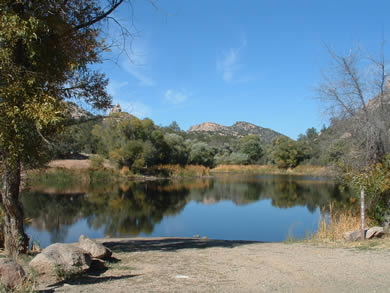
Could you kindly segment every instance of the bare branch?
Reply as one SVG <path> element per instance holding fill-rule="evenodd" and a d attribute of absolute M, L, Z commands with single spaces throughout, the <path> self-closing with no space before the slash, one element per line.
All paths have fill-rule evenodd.
<path fill-rule="evenodd" d="M 85 23 L 83 23 L 73 28 L 74 32 L 83 28 L 89 27 L 99 22 L 107 17 L 115 10 L 124 2 L 124 0 L 121 0 L 117 1 L 113 1 L 111 8 L 106 11 L 101 13 L 101 14 L 96 17 Z"/>

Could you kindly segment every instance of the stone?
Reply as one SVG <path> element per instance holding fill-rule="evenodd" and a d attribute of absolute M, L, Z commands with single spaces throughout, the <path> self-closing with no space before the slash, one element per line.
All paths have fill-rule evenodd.
<path fill-rule="evenodd" d="M 375 237 L 378 238 L 382 237 L 384 234 L 384 229 L 385 228 L 376 226 L 377 227 L 373 227 L 367 230 L 366 237 L 367 239 L 371 239 Z"/>
<path fill-rule="evenodd" d="M 89 269 L 91 262 L 91 258 L 88 252 L 85 251 L 76 245 L 70 244 L 55 243 L 42 250 L 42 252 L 35 257 L 29 264 L 32 269 L 39 275 L 45 275 L 46 278 L 54 280 L 65 279 L 73 275 L 79 274 Z"/>
<path fill-rule="evenodd" d="M 110 258 L 112 254 L 112 251 L 103 245 L 94 241 L 83 235 L 79 236 L 79 241 L 78 246 L 90 254 L 93 258 L 104 259 Z"/>
<path fill-rule="evenodd" d="M 122 112 L 122 110 L 119 104 L 118 104 L 112 108 L 110 112 L 110 114 L 113 113 L 118 113 Z"/>
<path fill-rule="evenodd" d="M 348 241 L 354 241 L 361 240 L 361 230 L 356 230 L 358 231 L 351 231 L 344 233 L 344 239 Z M 366 229 L 365 231 L 367 231 Z"/>
<path fill-rule="evenodd" d="M 11 290 L 15 290 L 18 286 L 22 284 L 26 277 L 26 275 L 24 269 L 18 264 L 13 260 L 9 258 L 0 258 L 0 282 L 6 287 Z"/>

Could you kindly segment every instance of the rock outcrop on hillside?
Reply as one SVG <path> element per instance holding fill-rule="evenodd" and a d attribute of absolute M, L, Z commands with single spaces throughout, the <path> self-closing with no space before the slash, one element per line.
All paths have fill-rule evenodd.
<path fill-rule="evenodd" d="M 226 126 L 211 122 L 205 122 L 201 124 L 192 126 L 187 132 L 204 132 L 211 133 L 219 135 L 227 136 L 227 135 L 240 137 L 252 134 L 260 137 L 264 142 L 269 143 L 275 138 L 279 136 L 284 136 L 284 135 L 271 129 L 261 127 L 248 122 L 238 121 L 234 125 L 230 126 Z"/>
<path fill-rule="evenodd" d="M 82 108 L 76 104 L 71 102 L 67 102 L 69 103 L 66 103 L 67 111 L 67 113 L 72 119 L 77 120 L 86 120 L 94 117 L 95 116 L 91 113 Z"/>

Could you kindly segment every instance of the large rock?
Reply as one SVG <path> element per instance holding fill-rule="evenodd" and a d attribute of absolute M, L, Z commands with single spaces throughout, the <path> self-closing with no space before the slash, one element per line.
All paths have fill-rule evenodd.
<path fill-rule="evenodd" d="M 90 254 L 93 258 L 104 259 L 111 257 L 112 253 L 112 251 L 103 245 L 92 240 L 83 235 L 81 235 L 79 239 L 79 241 L 78 246 Z"/>
<path fill-rule="evenodd" d="M 361 230 L 356 230 L 358 231 L 351 231 L 344 233 L 344 239 L 348 241 L 354 241 L 361 240 Z M 367 231 L 366 229 L 365 232 Z"/>
<path fill-rule="evenodd" d="M 45 275 L 46 278 L 50 278 L 55 280 L 64 279 L 73 275 L 81 273 L 88 269 L 91 263 L 91 259 L 89 254 L 78 246 L 71 244 L 67 244 L 55 243 L 42 250 L 42 252 L 35 257 L 30 263 L 30 267 L 39 275 Z"/>
<path fill-rule="evenodd" d="M 25 272 L 22 267 L 13 260 L 8 258 L 1 258 L 0 261 L 0 282 L 6 287 L 11 290 L 15 289 L 20 285 L 22 284 L 26 277 Z"/>
<path fill-rule="evenodd" d="M 378 238 L 382 237 L 384 234 L 384 229 L 385 228 L 376 226 L 377 227 L 373 227 L 367 230 L 366 237 L 367 239 L 371 239 L 375 237 Z"/>

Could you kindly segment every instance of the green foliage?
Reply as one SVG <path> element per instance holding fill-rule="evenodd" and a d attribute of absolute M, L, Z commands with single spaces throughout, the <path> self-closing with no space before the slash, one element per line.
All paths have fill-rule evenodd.
<path fill-rule="evenodd" d="M 261 140 L 258 136 L 254 135 L 248 135 L 246 136 L 241 138 L 239 142 L 239 148 L 242 153 L 247 155 L 248 157 L 248 163 L 252 164 L 257 162 L 263 155 L 263 150 L 261 144 Z"/>
<path fill-rule="evenodd" d="M 210 167 L 214 165 L 214 155 L 215 153 L 213 149 L 207 144 L 203 142 L 197 142 L 190 145 L 189 162 L 192 164 L 198 165 L 202 165 Z"/>
<path fill-rule="evenodd" d="M 103 74 L 88 70 L 88 65 L 99 61 L 99 52 L 104 44 L 97 39 L 99 29 L 86 26 L 81 29 L 73 29 L 82 23 L 87 23 L 100 8 L 98 3 L 94 1 L 77 1 L 77 7 L 83 7 L 83 14 L 78 13 L 75 1 L 70 1 L 63 6 L 61 1 L 39 2 L 27 2 L 18 0 L 13 2 L 5 1 L 0 1 L 0 74 L 1 78 L 0 95 L 0 147 L 4 159 L 10 162 L 17 162 L 22 161 L 26 164 L 33 164 L 39 162 L 46 150 L 42 147 L 43 137 L 56 133 L 64 120 L 65 105 L 61 101 L 76 96 L 99 108 L 105 108 L 110 105 L 111 99 L 103 88 L 108 84 Z"/>
<path fill-rule="evenodd" d="M 176 165 L 159 165 L 148 169 L 146 174 L 150 175 L 162 177 L 199 177 L 206 176 L 210 175 L 210 169 L 206 167 L 199 165 L 187 165 L 183 167 L 184 166 Z"/>
<path fill-rule="evenodd" d="M 100 33 L 99 23 L 107 18 L 124 0 L 115 1 L 77 0 L 30 1 L 18 0 L 12 1 L 0 0 L 0 158 L 4 171 L 2 177 L 3 186 L 2 199 L 5 214 L 4 231 L 6 251 L 9 255 L 26 252 L 28 240 L 23 228 L 23 210 L 19 202 L 19 193 L 21 173 L 21 165 L 25 168 L 38 165 L 47 158 L 48 141 L 46 138 L 59 132 L 64 124 L 66 113 L 66 107 L 64 101 L 72 99 L 82 100 L 96 109 L 105 109 L 111 106 L 111 98 L 105 90 L 108 81 L 103 74 L 91 70 L 91 65 L 100 61 L 101 54 L 106 47 Z"/>
<path fill-rule="evenodd" d="M 50 150 L 51 158 L 56 158 L 60 159 L 71 158 L 80 153 L 94 154 L 97 152 L 98 142 L 96 137 L 92 135 L 92 130 L 97 121 L 85 121 L 81 120 L 79 121 L 75 121 L 76 124 L 64 127 L 62 132 L 59 133 L 51 139 L 52 143 Z"/>
<path fill-rule="evenodd" d="M 180 133 L 181 131 L 181 130 L 177 122 L 175 121 L 173 121 L 167 128 L 168 130 L 173 132 Z"/>
<path fill-rule="evenodd" d="M 90 162 L 90 168 L 93 169 L 100 169 L 104 168 L 104 158 L 102 156 L 98 155 L 94 155 L 89 158 Z"/>
<path fill-rule="evenodd" d="M 284 169 L 296 167 L 305 157 L 304 146 L 300 143 L 292 140 L 286 137 L 281 137 L 276 138 L 273 142 L 272 157 L 275 164 L 280 168 L 284 168 Z"/>
<path fill-rule="evenodd" d="M 189 154 L 188 153 L 188 149 L 186 145 L 183 137 L 177 134 L 174 133 L 164 134 L 164 140 L 167 146 L 167 148 L 169 152 L 169 163 L 172 164 L 177 164 L 184 165 L 187 163 Z"/>
<path fill-rule="evenodd" d="M 312 128 L 308 128 L 304 134 L 299 135 L 298 141 L 301 145 L 302 146 L 305 158 L 305 163 L 309 164 L 320 165 L 319 158 L 321 152 L 320 151 L 320 139 L 319 134 L 316 129 L 313 127 Z"/>
<path fill-rule="evenodd" d="M 362 188 L 365 192 L 367 216 L 381 224 L 384 219 L 384 217 L 390 208 L 390 155 L 388 154 L 383 161 L 372 165 L 363 170 L 358 171 L 351 169 L 345 173 L 344 178 L 345 182 L 349 184 L 353 187 L 355 194 L 359 194 Z"/>
<path fill-rule="evenodd" d="M 112 113 L 100 123 L 94 126 L 92 133 L 98 141 L 98 153 L 108 156 L 112 160 L 117 163 L 119 167 L 128 166 L 137 171 L 153 163 L 156 155 L 156 149 L 151 141 L 156 138 L 152 138 L 152 133 L 156 128 L 153 122 L 149 119 L 140 120 L 134 116 L 124 112 L 117 113 Z"/>
<path fill-rule="evenodd" d="M 232 152 L 229 156 L 227 160 L 228 164 L 242 165 L 246 165 L 250 163 L 250 158 L 248 154 L 239 152 Z"/>

